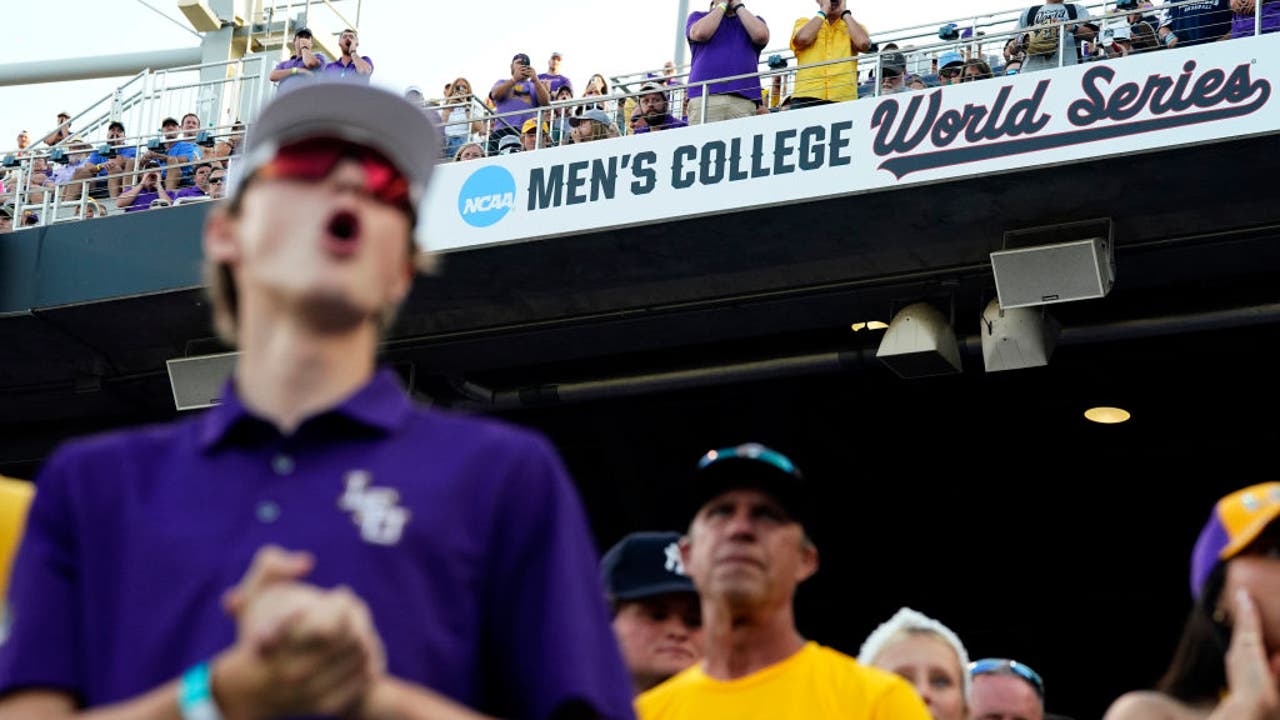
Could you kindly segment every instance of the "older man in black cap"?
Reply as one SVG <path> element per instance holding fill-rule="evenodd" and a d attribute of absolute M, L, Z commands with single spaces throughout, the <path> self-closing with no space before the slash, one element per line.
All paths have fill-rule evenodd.
<path fill-rule="evenodd" d="M 636 699 L 640 720 L 700 720 L 704 718 L 756 718 L 808 720 L 815 718 L 929 720 L 928 712 L 916 692 L 899 676 L 858 664 L 853 658 L 805 639 L 796 629 L 793 602 L 798 585 L 818 571 L 818 551 L 805 528 L 811 517 L 802 474 L 785 455 L 761 445 L 753 443 L 707 452 L 690 484 L 692 524 L 680 544 L 681 558 L 699 592 L 704 632 L 704 660 Z"/>
<path fill-rule="evenodd" d="M 701 622 L 698 595 L 690 578 L 685 574 L 679 548 L 680 534 L 671 532 L 637 532 L 625 537 L 605 554 L 601 564 L 602 579 L 613 615 L 613 627 L 636 694 L 649 690 L 701 659 Z"/>

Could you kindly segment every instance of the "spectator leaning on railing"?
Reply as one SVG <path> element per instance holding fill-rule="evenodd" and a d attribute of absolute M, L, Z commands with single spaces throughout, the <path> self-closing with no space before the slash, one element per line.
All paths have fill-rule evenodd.
<path fill-rule="evenodd" d="M 1256 14 L 1256 0 L 1232 0 L 1231 4 L 1234 14 L 1232 22 L 1231 39 L 1254 36 Z M 1263 34 L 1273 33 L 1280 31 L 1280 0 L 1267 0 L 1262 7 L 1261 29 Z"/>
<path fill-rule="evenodd" d="M 347 29 L 342 32 L 339 38 L 340 58 L 324 66 L 324 72 L 342 80 L 348 79 L 368 82 L 374 69 L 372 60 L 367 56 L 362 56 L 358 53 L 359 43 L 358 33 L 352 29 Z"/>
<path fill-rule="evenodd" d="M 57 114 L 57 127 L 48 135 L 42 140 L 45 144 L 51 147 L 60 143 L 72 136 L 71 125 L 71 116 L 65 112 L 61 112 Z"/>
<path fill-rule="evenodd" d="M 1160 42 L 1166 47 L 1191 46 L 1224 39 L 1230 36 L 1232 28 L 1232 0 L 1202 0 L 1185 4 L 1175 4 L 1165 9 L 1158 29 Z"/>
<path fill-rule="evenodd" d="M 118 208 L 122 208 L 127 212 L 134 212 L 149 209 L 154 206 L 166 206 L 172 204 L 173 197 L 160 181 L 160 173 L 161 163 L 157 160 L 148 160 L 144 168 L 142 180 L 136 185 L 127 189 L 115 199 Z"/>
<path fill-rule="evenodd" d="M 1022 68 L 1023 73 L 1058 67 L 1060 58 L 1062 65 L 1075 65 L 1078 61 L 1078 45 L 1080 41 L 1093 40 L 1096 34 L 1090 27 L 1080 22 L 1090 18 L 1088 10 L 1079 3 L 1066 3 L 1061 0 L 1047 0 L 1044 5 L 1032 6 L 1020 15 L 1018 29 L 1028 31 L 1022 38 L 1026 55 Z M 1060 47 L 1064 38 L 1066 46 Z"/>
<path fill-rule="evenodd" d="M 733 4 L 714 0 L 707 12 L 695 11 L 690 14 L 686 23 L 686 36 L 692 52 L 688 109 L 690 125 L 749 116 L 757 113 L 762 104 L 762 95 L 759 80 L 754 77 L 711 83 L 705 86 L 695 84 L 703 81 L 756 73 L 759 65 L 759 53 L 767 45 L 770 35 L 765 21 L 751 13 L 740 0 L 730 0 Z"/>
<path fill-rule="evenodd" d="M 682 127 L 686 127 L 688 123 L 671 115 L 669 111 L 669 102 L 664 86 L 656 82 L 649 82 L 642 86 L 637 109 L 637 114 L 632 123 L 632 132 L 638 134 Z"/>
<path fill-rule="evenodd" d="M 798 70 L 791 104 L 793 108 L 857 99 L 858 69 L 855 55 L 869 50 L 871 43 L 866 29 L 853 18 L 851 11 L 845 7 L 845 0 L 817 0 L 818 10 L 812 18 L 801 18 L 796 20 L 791 41 L 797 64 L 801 66 L 848 57 L 851 62 L 831 64 Z"/>

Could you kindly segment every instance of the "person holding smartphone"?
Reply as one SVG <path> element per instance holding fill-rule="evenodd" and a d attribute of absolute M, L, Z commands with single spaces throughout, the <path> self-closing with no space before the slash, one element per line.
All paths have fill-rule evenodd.
<path fill-rule="evenodd" d="M 496 82 L 489 93 L 497 116 L 489 137 L 490 153 L 496 152 L 501 139 L 508 135 L 515 135 L 518 139 L 524 122 L 538 118 L 536 108 L 550 104 L 550 93 L 547 85 L 532 68 L 529 56 L 524 53 L 516 53 L 510 65 L 511 77 Z"/>
<path fill-rule="evenodd" d="M 150 209 L 158 200 L 162 205 L 172 204 L 173 198 L 166 190 L 164 183 L 160 182 L 161 175 L 160 164 L 156 161 L 150 161 L 145 168 L 141 183 L 127 189 L 116 198 L 116 206 L 128 212 Z"/>

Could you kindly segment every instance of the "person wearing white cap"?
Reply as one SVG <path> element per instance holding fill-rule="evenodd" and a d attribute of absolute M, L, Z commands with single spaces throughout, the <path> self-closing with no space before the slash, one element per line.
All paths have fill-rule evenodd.
<path fill-rule="evenodd" d="M 968 716 L 968 700 L 970 693 L 969 656 L 958 636 L 942 623 L 910 608 L 902 607 L 894 616 L 874 630 L 863 643 L 857 659 L 859 663 L 896 673 L 911 683 L 924 701 L 934 720 L 965 720 Z"/>
<path fill-rule="evenodd" d="M 227 196 L 205 219 L 204 248 L 216 329 L 241 352 L 233 376 L 210 411 L 164 426 L 120 432 L 63 446 L 44 465 L 11 582 L 12 632 L 0 649 L 0 717 L 60 720 L 87 706 L 95 718 L 141 720 L 229 720 L 324 716 L 367 719 L 495 717 L 630 719 L 631 689 L 600 592 L 592 539 L 574 487 L 550 443 L 540 435 L 492 420 L 454 416 L 415 404 L 394 372 L 375 367 L 379 341 L 430 253 L 414 240 L 440 140 L 433 120 L 399 96 L 365 84 L 316 81 L 277 96 L 251 126 Z"/>

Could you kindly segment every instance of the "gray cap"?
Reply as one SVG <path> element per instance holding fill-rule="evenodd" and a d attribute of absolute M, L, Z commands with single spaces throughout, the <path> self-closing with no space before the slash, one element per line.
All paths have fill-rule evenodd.
<path fill-rule="evenodd" d="M 298 84 L 292 89 L 278 94 L 249 127 L 242 156 L 233 166 L 227 194 L 232 197 L 242 189 L 243 181 L 272 159 L 281 146 L 310 138 L 332 137 L 368 147 L 382 154 L 396 166 L 409 182 L 411 200 L 419 209 L 416 242 L 425 251 L 423 204 L 430 178 L 440 151 L 440 137 L 435 122 L 419 108 L 396 94 L 365 84 L 319 80 Z"/>
<path fill-rule="evenodd" d="M 575 127 L 585 120 L 594 120 L 605 124 L 609 124 L 610 120 L 607 114 L 601 109 L 597 107 L 591 107 L 585 111 L 580 115 L 570 116 L 570 125 Z"/>

